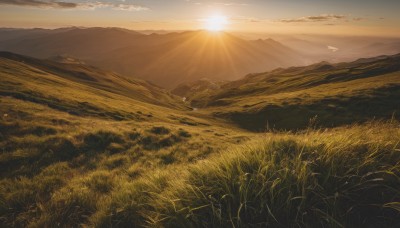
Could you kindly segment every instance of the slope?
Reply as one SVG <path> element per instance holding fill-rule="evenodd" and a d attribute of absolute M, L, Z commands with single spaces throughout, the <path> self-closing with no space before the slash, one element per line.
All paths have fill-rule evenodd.
<path fill-rule="evenodd" d="M 0 53 L 0 164 L 0 227 L 25 227 L 30 226 L 43 227 L 38 222 L 48 212 L 61 217 L 46 219 L 46 227 L 56 220 L 74 227 L 88 219 L 86 212 L 94 213 L 93 203 L 104 201 L 106 196 L 115 188 L 114 180 L 133 180 L 160 167 L 194 162 L 202 159 L 230 145 L 247 140 L 250 133 L 232 127 L 200 112 L 193 112 L 179 100 L 157 87 L 143 81 L 126 79 L 116 74 L 83 64 L 59 63 L 47 60 L 40 60 L 9 53 Z M 83 191 L 94 189 L 90 194 L 93 198 L 81 201 L 70 187 Z M 68 206 L 66 211 L 60 207 L 51 209 L 55 204 Z M 83 181 L 87 184 L 73 184 Z M 58 201 L 57 194 L 63 198 Z M 63 197 L 74 197 L 69 199 Z"/>
<path fill-rule="evenodd" d="M 391 118 L 393 114 L 399 111 L 400 85 L 400 55 L 384 56 L 367 59 L 362 59 L 349 63 L 330 64 L 325 62 L 305 67 L 295 67 L 284 69 L 279 69 L 265 73 L 249 75 L 243 79 L 222 85 L 220 90 L 214 91 L 211 95 L 199 96 L 199 94 L 193 94 L 192 105 L 196 107 L 205 107 L 216 116 L 227 118 L 232 120 L 239 125 L 247 129 L 263 131 L 268 128 L 287 129 L 298 129 L 308 126 L 310 120 L 315 118 L 321 126 L 334 126 L 352 123 L 356 121 L 363 121 L 374 118 Z"/>
<path fill-rule="evenodd" d="M 17 93 L 21 96 L 26 95 L 28 90 L 37 94 L 45 94 L 48 96 L 57 97 L 60 90 L 65 91 L 63 98 L 70 98 L 66 95 L 70 89 L 90 91 L 95 95 L 97 93 L 107 93 L 124 97 L 135 100 L 139 103 L 146 103 L 168 107 L 172 107 L 184 109 L 181 103 L 177 101 L 174 97 L 166 93 L 163 89 L 140 80 L 127 79 L 115 73 L 103 70 L 81 63 L 61 63 L 48 60 L 41 60 L 6 52 L 0 52 L 0 58 L 2 62 L 2 66 L 1 72 L 4 76 L 2 77 L 3 93 L 12 92 L 6 89 L 8 84 L 16 85 L 20 85 L 19 87 L 15 86 L 10 87 L 13 93 Z M 42 81 L 42 87 L 34 88 L 28 85 L 31 83 L 37 84 L 38 81 Z M 51 88 L 55 86 L 51 83 L 58 83 L 57 90 L 55 94 Z M 74 91 L 74 98 L 76 98 L 81 92 Z M 17 76 L 10 76 L 13 74 L 19 75 Z"/>
<path fill-rule="evenodd" d="M 296 226 L 397 227 L 400 220 L 398 211 L 399 199 L 399 122 L 375 122 L 361 126 L 356 125 L 315 131 L 257 134 L 245 131 L 223 120 L 208 116 L 213 109 L 223 111 L 240 107 L 241 103 L 259 102 L 272 96 L 312 90 L 312 98 L 303 100 L 313 103 L 325 95 L 320 87 L 328 85 L 333 94 L 350 94 L 352 100 L 355 93 L 398 85 L 397 70 L 398 56 L 359 60 L 355 63 L 330 66 L 325 63 L 301 68 L 281 69 L 275 78 L 276 90 L 256 88 L 256 93 L 250 89 L 258 83 L 265 87 L 273 72 L 249 76 L 241 81 L 226 84 L 219 92 L 223 96 L 220 101 L 211 95 L 210 106 L 204 110 L 192 111 L 158 88 L 135 80 L 127 80 L 115 74 L 85 65 L 80 61 L 62 61 L 68 63 L 57 63 L 47 60 L 39 60 L 4 52 L 0 60 L 0 183 L 0 227 L 50 227 L 55 225 L 69 227 L 89 226 L 94 227 L 194 227 L 261 226 L 292 227 Z M 353 65 L 358 67 L 353 76 L 333 74 L 335 68 Z M 194 83 L 199 89 L 186 91 L 202 92 L 211 85 L 206 80 L 203 84 Z M 165 106 L 157 104 L 152 94 L 161 94 Z M 237 88 L 247 95 L 222 93 Z M 254 142 L 237 146 L 253 138 Z M 127 92 L 118 91 L 122 86 Z M 299 118 L 295 112 L 291 118 Z M 388 90 L 389 95 L 397 92 Z M 321 89 L 319 94 L 314 89 Z M 289 84 L 278 84 L 285 81 Z"/>

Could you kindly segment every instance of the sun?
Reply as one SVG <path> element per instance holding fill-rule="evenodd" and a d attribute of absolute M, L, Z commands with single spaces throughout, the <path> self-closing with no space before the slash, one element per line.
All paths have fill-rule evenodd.
<path fill-rule="evenodd" d="M 224 30 L 227 24 L 228 24 L 228 18 L 222 15 L 215 15 L 210 17 L 209 17 L 204 20 L 205 22 L 204 26 L 206 30 L 211 31 L 219 31 Z"/>

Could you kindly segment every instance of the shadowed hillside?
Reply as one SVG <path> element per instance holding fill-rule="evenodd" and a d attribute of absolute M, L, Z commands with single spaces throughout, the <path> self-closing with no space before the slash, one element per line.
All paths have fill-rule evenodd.
<path fill-rule="evenodd" d="M 380 118 L 389 119 L 399 112 L 400 86 L 400 55 L 384 56 L 367 59 L 360 59 L 354 62 L 348 63 L 330 64 L 325 62 L 305 67 L 295 67 L 284 69 L 278 69 L 270 72 L 250 75 L 240 80 L 223 84 L 219 90 L 204 94 L 195 93 L 191 95 L 187 95 L 193 106 L 205 108 L 217 116 L 230 119 L 238 125 L 250 130 L 263 131 L 269 128 L 284 129 L 297 129 L 307 127 L 311 118 L 319 126 L 331 127 L 356 122 L 362 122 L 369 119 Z"/>

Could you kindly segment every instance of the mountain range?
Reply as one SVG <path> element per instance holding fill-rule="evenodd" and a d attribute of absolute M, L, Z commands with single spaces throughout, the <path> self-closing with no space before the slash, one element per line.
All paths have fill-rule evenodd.
<path fill-rule="evenodd" d="M 224 32 L 215 33 L 204 31 L 175 32 L 163 34 L 144 34 L 129 30 L 117 28 L 64 28 L 55 30 L 37 29 L 4 29 L 0 30 L 0 50 L 7 51 L 43 59 L 66 55 L 70 56 L 92 65 L 117 72 L 130 78 L 141 78 L 167 88 L 172 88 L 181 83 L 193 81 L 203 78 L 208 78 L 214 81 L 238 79 L 246 74 L 254 72 L 262 72 L 276 68 L 309 64 L 313 62 L 300 53 L 272 39 L 246 40 Z"/>

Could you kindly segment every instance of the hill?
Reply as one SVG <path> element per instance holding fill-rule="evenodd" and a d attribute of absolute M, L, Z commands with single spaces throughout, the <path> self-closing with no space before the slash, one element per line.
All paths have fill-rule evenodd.
<path fill-rule="evenodd" d="M 242 146 L 237 146 L 219 155 L 211 157 L 194 165 L 172 167 L 154 175 L 148 175 L 134 182 L 122 183 L 109 202 L 100 203 L 100 212 L 90 218 L 91 226 L 102 227 L 116 225 L 122 227 L 128 226 L 145 227 L 149 226 L 162 227 L 329 227 L 397 227 L 400 223 L 399 209 L 400 195 L 399 139 L 400 133 L 397 122 L 388 123 L 378 122 L 361 126 L 354 126 L 323 131 L 310 131 L 300 134 L 284 133 L 268 134 Z"/>
<path fill-rule="evenodd" d="M 70 99 L 75 102 L 85 102 L 88 97 L 79 97 L 79 94 L 86 94 L 90 91 L 93 95 L 108 93 L 114 96 L 121 96 L 126 98 L 119 100 L 132 99 L 137 103 L 148 103 L 168 107 L 184 107 L 177 99 L 170 95 L 160 88 L 144 81 L 138 80 L 127 79 L 113 72 L 101 70 L 97 68 L 81 63 L 62 63 L 49 60 L 41 60 L 6 52 L 0 52 L 0 57 L 2 61 L 1 69 L 2 79 L 2 91 L 3 95 L 7 95 L 23 97 L 29 100 L 40 100 L 49 104 L 57 105 L 63 99 Z M 118 102 L 105 102 L 104 106 L 117 106 Z M 53 83 L 57 83 L 58 90 L 54 92 L 54 87 Z M 63 96 L 59 97 L 60 91 Z M 69 98 L 68 94 L 72 95 Z M 11 76 L 14 74 L 18 76 Z"/>
<path fill-rule="evenodd" d="M 399 111 L 398 101 L 400 97 L 400 55 L 362 59 L 349 63 L 330 64 L 323 62 L 305 67 L 293 67 L 285 69 L 279 69 L 269 72 L 249 75 L 243 79 L 223 84 L 220 89 L 208 94 L 194 94 L 187 96 L 193 106 L 207 109 L 216 116 L 230 119 L 240 126 L 251 130 L 264 131 L 268 128 L 283 129 L 300 129 L 308 126 L 310 120 L 315 118 L 319 126 L 329 127 L 352 123 L 356 121 L 360 122 L 375 118 L 389 119 Z"/>
<path fill-rule="evenodd" d="M 223 84 L 221 83 L 217 83 L 213 82 L 206 78 L 192 82 L 188 83 L 183 83 L 177 86 L 175 89 L 171 90 L 171 93 L 181 97 L 185 98 L 194 94 L 209 93 L 210 93 L 216 90 L 220 89 L 220 84 Z"/>
<path fill-rule="evenodd" d="M 197 31 L 161 34 L 143 34 L 128 30 L 116 28 L 66 28 L 55 30 L 6 30 L 0 31 L 0 36 L 9 37 L 0 40 L 0 50 L 8 51 L 40 58 L 47 58 L 60 55 L 69 55 L 95 66 L 114 71 L 129 77 L 139 77 L 165 87 L 172 88 L 181 83 L 195 81 L 202 78 L 209 78 L 214 81 L 237 79 L 250 72 L 262 72 L 279 67 L 287 67 L 295 65 L 303 65 L 311 63 L 305 56 L 271 39 L 251 41 L 241 39 L 227 33 L 212 33 L 204 31 Z"/>
<path fill-rule="evenodd" d="M 223 121 L 219 121 L 200 112 L 194 112 L 179 99 L 160 88 L 141 80 L 127 79 L 117 74 L 78 62 L 61 63 L 48 60 L 41 60 L 6 52 L 0 52 L 0 146 L 2 150 L 0 154 L 0 227 L 51 226 L 52 220 L 70 226 L 86 223 L 88 216 L 96 211 L 92 203 L 104 201 L 106 196 L 119 187 L 112 182 L 121 178 L 134 179 L 162 166 L 183 164 L 200 160 L 232 144 L 246 141 L 251 134 L 229 126 Z M 71 187 L 80 191 L 88 187 L 94 190 L 93 198 L 87 201 L 71 191 Z M 56 205 L 66 204 L 66 211 L 60 207 L 52 208 Z M 82 184 L 75 185 L 76 181 Z M 48 213 L 52 214 L 49 219 Z"/>
<path fill-rule="evenodd" d="M 371 59 L 361 59 L 352 63 L 330 64 L 325 62 L 305 67 L 297 67 L 250 75 L 241 80 L 218 84 L 205 79 L 183 85 L 177 90 L 205 107 L 195 110 L 178 97 L 145 81 L 124 78 L 118 74 L 91 66 L 68 56 L 59 56 L 42 60 L 6 52 L 0 52 L 0 189 L 0 227 L 51 227 L 55 225 L 66 227 L 88 226 L 93 227 L 246 227 L 261 226 L 284 227 L 397 227 L 400 223 L 399 211 L 400 191 L 399 122 L 385 115 L 398 107 L 398 56 L 383 56 Z M 319 129 L 315 123 L 297 132 L 274 131 L 259 133 L 252 132 L 264 127 L 263 110 L 252 107 L 269 107 L 267 102 L 282 105 L 286 101 L 291 109 L 275 114 L 277 130 L 284 130 L 283 124 L 297 130 L 297 119 L 307 118 L 300 112 L 292 112 L 299 106 L 302 111 L 326 113 L 320 126 L 332 127 L 329 123 L 344 118 L 330 109 L 321 110 L 333 102 L 340 104 L 341 111 L 359 115 L 347 119 L 351 124 L 339 127 Z M 347 103 L 360 97 L 364 99 L 354 107 L 363 108 L 359 112 Z M 371 111 L 388 120 L 372 121 Z M 258 113 L 253 110 L 261 110 L 259 119 L 254 118 Z M 365 119 L 370 121 L 360 124 L 353 124 Z M 237 114 L 242 115 L 240 119 L 231 118 Z"/>

